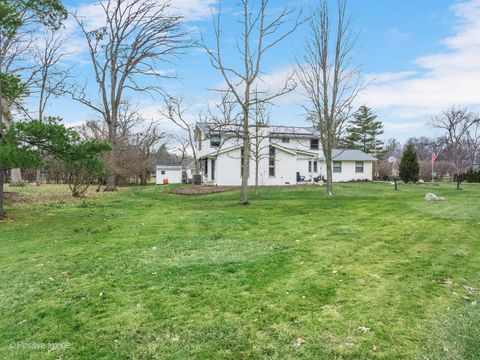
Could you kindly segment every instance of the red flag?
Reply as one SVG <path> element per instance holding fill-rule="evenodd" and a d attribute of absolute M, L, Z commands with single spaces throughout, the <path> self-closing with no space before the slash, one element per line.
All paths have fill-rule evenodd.
<path fill-rule="evenodd" d="M 435 153 L 432 153 L 432 161 L 431 159 L 432 163 L 433 165 L 436 161 L 438 157 Z"/>

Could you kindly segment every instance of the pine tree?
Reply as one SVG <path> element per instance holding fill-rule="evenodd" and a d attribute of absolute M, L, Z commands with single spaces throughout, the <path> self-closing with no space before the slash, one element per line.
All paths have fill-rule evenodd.
<path fill-rule="evenodd" d="M 419 180 L 420 165 L 419 165 L 417 153 L 413 144 L 409 143 L 402 156 L 401 161 L 399 167 L 399 174 L 401 179 L 405 182 L 415 182 Z"/>
<path fill-rule="evenodd" d="M 355 149 L 361 150 L 370 154 L 379 155 L 383 150 L 383 142 L 377 138 L 379 135 L 383 134 L 383 126 L 382 122 L 377 120 L 377 115 L 374 114 L 371 109 L 366 106 L 361 106 L 353 116 L 353 120 L 350 121 L 350 126 L 347 127 L 347 136 L 341 140 L 340 145 L 342 148 Z"/>

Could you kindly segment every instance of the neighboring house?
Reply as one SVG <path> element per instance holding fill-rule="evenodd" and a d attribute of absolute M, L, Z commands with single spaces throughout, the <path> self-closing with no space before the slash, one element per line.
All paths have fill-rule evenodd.
<path fill-rule="evenodd" d="M 170 165 L 156 165 L 156 184 L 158 185 L 167 183 L 172 184 L 177 184 L 182 183 L 182 174 L 183 170 L 182 166 Z"/>
<path fill-rule="evenodd" d="M 318 131 L 310 127 L 276 126 L 252 128 L 252 147 L 250 164 L 249 185 L 255 185 L 255 173 L 256 163 L 258 158 L 258 170 L 259 185 L 281 185 L 296 184 L 298 180 L 311 181 L 315 178 L 326 177 L 326 169 Z M 241 185 L 242 159 L 242 144 L 241 133 L 236 126 L 215 127 L 215 125 L 201 122 L 196 124 L 195 135 L 195 144 L 204 182 L 219 185 L 227 185 L 236 186 Z M 372 180 L 372 165 L 376 158 L 357 150 L 337 150 L 333 152 L 334 157 L 333 168 L 333 180 L 337 182 L 341 181 L 362 180 Z"/>

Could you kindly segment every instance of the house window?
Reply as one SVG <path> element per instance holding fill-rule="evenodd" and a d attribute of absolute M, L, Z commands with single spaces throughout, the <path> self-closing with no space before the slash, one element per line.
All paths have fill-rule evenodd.
<path fill-rule="evenodd" d="M 319 139 L 310 139 L 310 149 L 313 150 L 318 150 L 319 148 Z"/>
<path fill-rule="evenodd" d="M 359 161 L 355 162 L 355 172 L 358 173 L 363 173 L 364 171 L 364 162 L 362 161 Z"/>
<path fill-rule="evenodd" d="M 313 161 L 313 171 L 315 174 L 318 170 L 318 165 L 317 161 Z M 312 171 L 312 161 L 309 161 L 308 164 L 308 172 L 311 173 Z"/>
<path fill-rule="evenodd" d="M 271 177 L 275 177 L 275 159 L 276 151 L 275 147 L 271 146 L 270 145 L 269 152 L 269 176 Z"/>
<path fill-rule="evenodd" d="M 161 173 L 161 175 L 165 175 L 165 170 L 162 170 Z"/>
<path fill-rule="evenodd" d="M 219 147 L 220 145 L 221 140 L 220 135 L 216 134 L 217 135 L 211 135 L 210 138 L 210 146 L 213 147 Z"/>
<path fill-rule="evenodd" d="M 342 162 L 340 161 L 333 161 L 333 172 L 336 173 L 341 173 L 342 171 Z"/>
<path fill-rule="evenodd" d="M 289 140 L 291 139 L 287 138 L 282 138 L 281 141 L 283 143 L 289 143 Z"/>

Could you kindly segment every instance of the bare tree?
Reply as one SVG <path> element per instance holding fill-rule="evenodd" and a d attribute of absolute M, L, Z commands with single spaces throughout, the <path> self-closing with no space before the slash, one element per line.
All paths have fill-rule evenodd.
<path fill-rule="evenodd" d="M 132 144 L 138 151 L 137 171 L 141 186 L 142 185 L 146 185 L 153 169 L 152 156 L 155 147 L 159 142 L 162 139 L 166 138 L 166 133 L 160 131 L 159 124 L 155 121 L 150 121 L 141 132 L 135 133 L 132 137 Z"/>
<path fill-rule="evenodd" d="M 242 184 L 241 188 L 240 203 L 244 205 L 248 204 L 248 190 L 249 164 L 251 148 L 250 118 L 252 106 L 257 103 L 267 103 L 280 96 L 293 90 L 296 85 L 292 80 L 292 75 L 287 78 L 283 87 L 279 90 L 272 94 L 264 92 L 261 98 L 252 96 L 252 91 L 261 80 L 262 71 L 264 58 L 270 49 L 271 49 L 295 31 L 300 24 L 298 18 L 292 25 L 287 27 L 292 12 L 284 10 L 271 18 L 267 15 L 269 0 L 260 0 L 257 7 L 253 6 L 254 1 L 240 0 L 239 3 L 241 15 L 240 23 L 242 28 L 242 33 L 236 40 L 236 49 L 241 61 L 241 66 L 227 65 L 223 55 L 222 42 L 221 9 L 213 20 L 215 39 L 215 49 L 210 48 L 203 40 L 203 46 L 209 57 L 213 68 L 219 71 L 225 81 L 227 89 L 232 95 L 242 112 L 241 125 L 241 137 L 243 144 Z"/>
<path fill-rule="evenodd" d="M 188 107 L 184 103 L 183 97 L 166 96 L 164 100 L 164 108 L 161 112 L 161 115 L 170 121 L 183 131 L 185 138 L 180 138 L 180 143 L 185 149 L 185 145 L 189 147 L 194 160 L 195 172 L 196 176 L 200 174 L 200 165 L 197 153 L 197 149 L 195 143 L 195 123 L 187 117 Z"/>
<path fill-rule="evenodd" d="M 34 61 L 37 68 L 33 80 L 33 85 L 38 93 L 38 120 L 43 121 L 45 111 L 48 103 L 52 96 L 59 96 L 64 93 L 63 89 L 69 74 L 69 68 L 63 69 L 60 63 L 62 59 L 68 54 L 62 50 L 62 46 L 65 40 L 60 34 L 60 32 L 50 29 L 45 29 L 45 32 L 39 37 L 35 43 L 33 53 Z M 37 185 L 41 185 L 41 169 L 36 169 L 36 181 Z"/>
<path fill-rule="evenodd" d="M 465 144 L 468 155 L 470 168 L 473 168 L 477 162 L 478 158 L 480 155 L 480 119 L 475 119 L 473 125 L 468 129 Z"/>
<path fill-rule="evenodd" d="M 269 136 L 268 132 L 269 120 L 269 114 L 266 108 L 266 104 L 257 101 L 254 111 L 254 131 L 253 135 L 252 158 L 255 164 L 255 195 L 258 196 L 259 194 L 259 172 L 260 164 L 262 160 L 269 157 L 269 151 L 266 151 L 267 147 L 269 150 Z"/>
<path fill-rule="evenodd" d="M 119 120 L 119 108 L 127 91 L 140 92 L 153 94 L 163 92 L 159 81 L 171 77 L 158 70 L 159 63 L 169 60 L 172 55 L 178 54 L 180 50 L 188 46 L 186 35 L 182 30 L 182 17 L 171 14 L 173 10 L 168 1 L 144 0 L 105 0 L 98 2 L 105 18 L 105 26 L 91 30 L 81 17 L 77 14 L 73 14 L 86 40 L 95 79 L 101 99 L 98 104 L 96 97 L 90 98 L 86 93 L 86 86 L 74 86 L 69 92 L 73 98 L 98 113 L 107 125 L 108 131 L 108 140 L 113 149 L 109 155 L 107 165 L 107 183 L 106 190 L 113 191 L 116 187 L 114 168 L 117 139 L 116 137 Z"/>
<path fill-rule="evenodd" d="M 327 196 L 333 196 L 332 151 L 338 142 L 346 120 L 351 110 L 352 104 L 361 87 L 360 72 L 353 64 L 353 49 L 356 39 L 353 29 L 351 18 L 346 12 L 347 0 L 338 0 L 338 12 L 335 27 L 332 27 L 329 8 L 326 0 L 321 0 L 319 7 L 313 11 L 310 20 L 310 35 L 305 48 L 305 53 L 301 59 L 297 61 L 297 72 L 300 83 L 304 90 L 309 103 L 305 108 L 308 119 L 319 132 L 327 170 Z"/>
<path fill-rule="evenodd" d="M 465 162 L 464 145 L 470 128 L 475 122 L 473 114 L 469 112 L 466 108 L 457 107 L 452 107 L 445 111 L 440 115 L 433 118 L 429 124 L 433 127 L 443 131 L 444 141 L 448 152 L 449 152 L 451 159 L 454 164 L 457 175 L 462 171 L 465 170 Z"/>
<path fill-rule="evenodd" d="M 37 89 L 38 93 L 38 119 L 42 121 L 48 103 L 52 96 L 59 96 L 63 94 L 63 90 L 69 75 L 70 68 L 63 69 L 60 64 L 62 59 L 69 54 L 63 51 L 62 46 L 65 41 L 59 31 L 49 30 L 47 29 L 35 43 L 34 56 L 34 61 L 38 67 L 34 81 L 34 85 Z"/>

